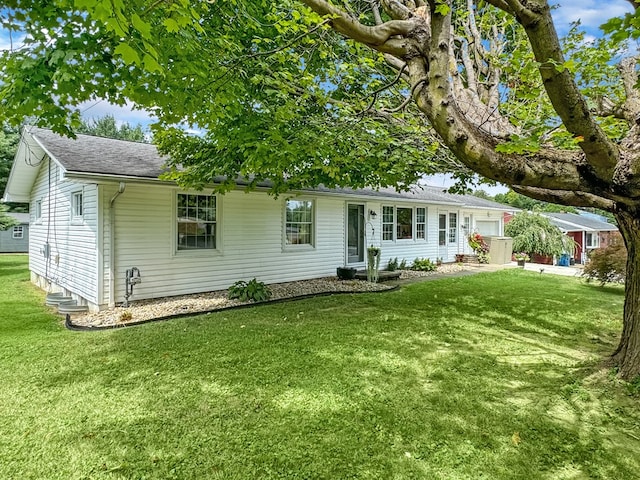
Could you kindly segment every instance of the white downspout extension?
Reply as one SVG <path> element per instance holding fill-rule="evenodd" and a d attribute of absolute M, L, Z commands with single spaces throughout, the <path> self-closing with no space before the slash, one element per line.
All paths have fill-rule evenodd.
<path fill-rule="evenodd" d="M 115 237 L 115 207 L 114 209 L 115 200 L 124 192 L 126 185 L 124 182 L 119 182 L 118 190 L 111 199 L 109 204 L 110 224 L 110 245 L 109 268 L 109 308 L 115 307 L 115 248 L 116 244 Z"/>

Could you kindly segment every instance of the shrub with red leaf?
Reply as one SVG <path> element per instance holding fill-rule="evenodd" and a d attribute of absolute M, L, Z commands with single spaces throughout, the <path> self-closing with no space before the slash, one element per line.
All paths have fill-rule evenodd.
<path fill-rule="evenodd" d="M 589 255 L 589 259 L 583 271 L 583 276 L 587 277 L 587 281 L 595 280 L 599 281 L 601 285 L 608 283 L 624 283 L 626 274 L 627 250 L 621 238 L 616 238 L 606 247 L 593 250 Z"/>

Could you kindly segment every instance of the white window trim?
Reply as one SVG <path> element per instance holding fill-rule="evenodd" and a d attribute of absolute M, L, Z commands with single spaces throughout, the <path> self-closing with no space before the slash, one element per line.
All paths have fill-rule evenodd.
<path fill-rule="evenodd" d="M 21 225 L 17 225 L 13 227 L 12 236 L 13 239 L 23 239 L 24 237 L 24 227 Z M 16 235 L 17 232 L 19 232 L 19 235 Z"/>
<path fill-rule="evenodd" d="M 415 205 L 399 205 L 395 204 L 393 205 L 388 204 L 382 205 L 381 212 L 381 229 L 382 229 L 380 237 L 383 243 L 417 243 L 428 242 L 429 235 L 428 232 L 428 220 L 429 210 L 427 206 Z M 412 238 L 397 238 L 398 218 L 397 208 L 406 209 L 411 209 L 412 233 Z M 393 218 L 392 239 L 384 239 L 384 225 L 389 223 L 384 221 L 384 207 L 393 208 Z M 425 211 L 425 219 L 424 223 L 425 229 L 425 238 L 417 238 L 417 209 L 422 207 Z"/>
<path fill-rule="evenodd" d="M 390 205 L 382 205 L 381 210 L 381 235 L 380 237 L 382 242 L 388 243 L 392 243 L 396 241 L 397 216 L 396 209 L 394 205 Z M 392 225 L 392 239 L 384 239 L 384 228 L 385 224 L 390 224 L 384 221 L 384 212 L 385 208 L 391 208 L 392 210 L 393 219 L 391 223 Z"/>
<path fill-rule="evenodd" d="M 416 242 L 423 242 L 421 241 L 427 242 L 429 237 L 428 232 L 428 208 L 425 206 L 416 206 L 414 209 L 415 220 L 414 224 L 415 234 L 415 238 Z M 418 238 L 417 234 L 418 228 L 418 223 L 424 224 L 424 238 Z M 424 222 L 418 222 L 418 209 L 424 209 Z"/>
<path fill-rule="evenodd" d="M 585 232 L 585 249 L 594 249 L 599 248 L 600 244 L 600 237 L 599 232 Z M 587 245 L 587 235 L 591 233 L 592 239 L 592 240 L 595 239 L 595 244 Z"/>
<path fill-rule="evenodd" d="M 81 225 L 84 223 L 85 203 L 85 197 L 84 190 L 76 190 L 71 192 L 71 197 L 70 206 L 71 208 L 70 215 L 71 225 Z M 81 197 L 81 206 L 82 212 L 80 215 L 76 215 L 77 205 L 76 200 L 78 195 L 82 196 Z"/>
<path fill-rule="evenodd" d="M 289 197 L 284 199 L 281 209 L 282 215 L 282 252 L 289 252 L 305 250 L 315 250 L 317 243 L 317 202 L 315 198 L 305 197 Z M 311 202 L 312 213 L 311 228 L 312 229 L 311 236 L 311 244 L 288 244 L 286 231 L 287 227 L 286 209 L 288 201 L 292 201 Z"/>
<path fill-rule="evenodd" d="M 43 223 L 42 222 L 42 207 L 43 203 L 42 199 L 39 199 L 35 201 L 34 210 L 34 223 L 39 224 Z"/>
<path fill-rule="evenodd" d="M 450 246 L 457 245 L 460 240 L 460 216 L 458 212 L 453 212 L 449 211 L 447 217 L 447 245 Z M 452 230 L 451 223 L 451 215 L 456 215 L 456 221 L 455 230 L 453 230 L 455 234 L 455 239 L 451 242 L 451 234 Z"/>
<path fill-rule="evenodd" d="M 172 198 L 171 216 L 172 220 L 171 236 L 172 254 L 175 257 L 189 257 L 193 256 L 200 257 L 209 257 L 222 255 L 223 251 L 222 218 L 222 196 L 215 194 L 208 194 L 201 191 L 186 191 L 175 189 Z M 216 203 L 216 247 L 212 249 L 178 249 L 177 206 L 178 204 L 177 199 L 179 194 L 186 195 L 203 195 L 215 197 Z"/>

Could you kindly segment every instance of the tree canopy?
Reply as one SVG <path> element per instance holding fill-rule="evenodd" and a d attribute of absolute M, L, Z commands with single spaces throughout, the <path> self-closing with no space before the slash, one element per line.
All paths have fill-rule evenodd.
<path fill-rule="evenodd" d="M 19 224 L 19 222 L 12 217 L 8 215 L 7 216 L 8 208 L 5 204 L 0 204 L 0 230 L 5 230 Z"/>
<path fill-rule="evenodd" d="M 61 0 L 54 3 L 10 1 L 2 13 L 3 27 L 27 33 L 23 48 L 1 54 L 0 105 L 5 116 L 15 122 L 33 114 L 36 123 L 72 135 L 79 122 L 78 104 L 101 97 L 119 105 L 129 100 L 155 114 L 154 142 L 173 159 L 170 177 L 184 186 L 204 187 L 219 175 L 272 180 L 275 192 L 322 184 L 329 186 L 410 185 L 426 173 L 449 170 L 463 180 L 475 173 L 510 186 L 516 192 L 548 202 L 607 210 L 614 214 L 628 249 L 625 314 L 621 342 L 613 357 L 625 379 L 640 374 L 640 178 L 640 101 L 637 64 L 623 40 L 637 36 L 638 13 L 608 23 L 609 36 L 590 41 L 576 28 L 563 40 L 558 38 L 547 0 L 394 0 L 368 1 L 286 0 L 274 2 L 250 0 L 188 2 Z M 183 126 L 199 129 L 202 135 L 188 135 Z M 232 179 L 221 188 L 232 188 Z"/>
<path fill-rule="evenodd" d="M 77 133 L 86 134 L 116 139 L 143 142 L 147 142 L 148 140 L 141 125 L 132 126 L 127 122 L 117 122 L 113 115 L 104 115 L 106 116 L 86 120 L 82 119 L 79 126 L 75 131 Z"/>
<path fill-rule="evenodd" d="M 530 255 L 537 254 L 547 256 L 559 256 L 566 253 L 573 254 L 575 246 L 574 242 L 571 238 L 564 235 L 560 229 L 551 223 L 550 219 L 536 213 L 524 212 L 520 212 L 512 217 L 512 218 L 505 226 L 505 235 L 509 236 L 513 238 L 513 250 L 519 252 L 524 252 Z"/>

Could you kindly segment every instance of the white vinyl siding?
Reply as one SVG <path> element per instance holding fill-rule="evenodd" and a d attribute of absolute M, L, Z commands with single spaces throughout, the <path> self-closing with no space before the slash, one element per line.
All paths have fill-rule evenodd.
<path fill-rule="evenodd" d="M 233 191 L 217 198 L 215 207 L 216 249 L 177 251 L 177 199 L 179 193 L 188 194 L 171 186 L 127 183 L 126 188 L 114 201 L 115 225 L 111 230 L 109 205 L 119 189 L 116 183 L 103 185 L 79 184 L 60 179 L 60 170 L 52 164 L 50 195 L 45 163 L 32 191 L 32 199 L 42 199 L 42 224 L 32 226 L 33 238 L 30 244 L 30 264 L 33 272 L 103 307 L 108 303 L 110 286 L 109 267 L 111 259 L 115 259 L 114 297 L 117 304 L 124 300 L 126 270 L 136 266 L 140 270 L 142 282 L 136 287 L 130 301 L 226 289 L 236 281 L 256 278 L 269 284 L 335 275 L 336 267 L 344 265 L 346 257 L 346 202 L 353 201 L 349 196 L 317 195 L 300 201 L 311 202 L 311 239 L 314 248 L 282 248 L 288 225 L 309 224 L 305 215 L 287 223 L 283 200 L 274 198 L 262 192 Z M 378 202 L 362 199 L 365 213 L 371 210 L 383 213 L 368 220 L 365 225 L 367 245 L 382 246 L 382 265 L 396 257 L 412 262 L 416 257 L 453 261 L 456 249 L 450 247 L 446 257 L 438 251 L 438 206 L 407 205 L 385 206 Z M 396 235 L 396 208 L 412 209 L 412 240 L 383 242 L 383 223 L 390 223 L 392 238 Z M 83 225 L 70 225 L 72 194 L 81 187 L 83 194 Z M 48 242 L 50 254 L 47 260 L 42 252 Z M 489 219 L 489 212 L 481 211 L 476 214 Z M 110 250 L 112 236 L 115 243 L 115 255 Z M 421 237 L 424 216 L 425 240 Z M 47 226 L 51 227 L 47 237 Z"/>
<path fill-rule="evenodd" d="M 29 256 L 30 270 L 35 274 L 50 281 L 54 285 L 93 303 L 98 303 L 98 256 L 97 239 L 98 235 L 97 214 L 98 205 L 97 186 L 93 184 L 83 185 L 66 180 L 61 180 L 61 170 L 55 162 L 46 159 L 42 164 L 31 194 L 37 199 L 35 216 L 37 221 L 30 227 Z M 72 204 L 73 192 L 77 192 L 82 191 L 82 223 L 76 224 L 72 220 Z M 41 218 L 38 222 L 38 212 Z"/>
<path fill-rule="evenodd" d="M 141 283 L 136 286 L 131 301 L 142 299 L 226 289 L 236 281 L 255 278 L 266 283 L 273 283 L 331 276 L 335 275 L 336 267 L 344 265 L 345 251 L 344 225 L 345 221 L 344 198 L 319 197 L 313 200 L 313 208 L 315 248 L 282 248 L 283 234 L 285 227 L 284 202 L 261 192 L 245 193 L 241 191 L 232 191 L 218 198 L 216 215 L 219 236 L 216 250 L 196 250 L 176 253 L 174 249 L 175 221 L 175 206 L 176 190 L 167 186 L 139 186 L 128 184 L 126 190 L 116 201 L 115 241 L 116 245 L 115 302 L 119 303 L 124 300 L 125 287 L 124 282 L 126 270 L 136 266 L 141 272 Z M 104 194 L 105 198 L 112 197 L 116 190 L 115 186 Z M 108 270 L 105 269 L 104 286 L 108 285 Z M 108 247 L 108 235 L 105 231 L 104 247 Z M 104 257 L 109 258 L 108 251 Z"/>

